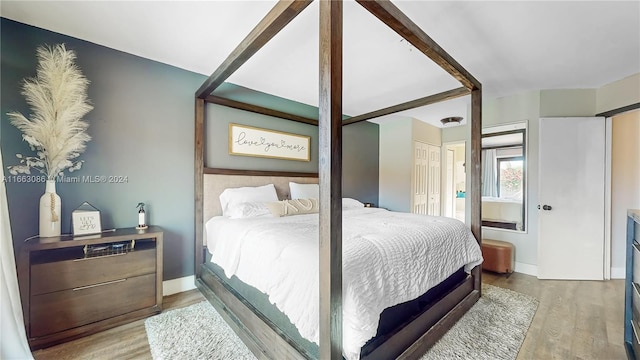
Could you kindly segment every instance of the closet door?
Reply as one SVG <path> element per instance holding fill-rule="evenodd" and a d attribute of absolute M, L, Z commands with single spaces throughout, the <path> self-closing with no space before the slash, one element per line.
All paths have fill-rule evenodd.
<path fill-rule="evenodd" d="M 427 179 L 429 162 L 428 149 L 428 145 L 420 142 L 414 142 L 413 176 L 412 188 L 412 212 L 418 214 L 427 214 L 428 196 L 427 192 L 428 186 L 428 177 Z"/>
<path fill-rule="evenodd" d="M 430 145 L 416 141 L 414 144 L 413 175 L 412 188 L 412 213 L 440 216 L 440 191 L 441 182 L 440 147 Z"/>

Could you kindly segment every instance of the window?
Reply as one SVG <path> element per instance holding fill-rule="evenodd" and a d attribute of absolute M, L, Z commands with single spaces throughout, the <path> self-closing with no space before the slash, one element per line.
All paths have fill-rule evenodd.
<path fill-rule="evenodd" d="M 498 193 L 498 197 L 502 198 L 522 200 L 523 192 L 523 166 L 524 160 L 522 156 L 517 157 L 513 157 L 497 158 L 497 165 L 498 169 L 497 173 Z"/>

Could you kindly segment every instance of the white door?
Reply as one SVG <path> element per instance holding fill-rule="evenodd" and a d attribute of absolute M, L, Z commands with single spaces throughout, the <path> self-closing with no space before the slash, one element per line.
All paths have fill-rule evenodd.
<path fill-rule="evenodd" d="M 441 202 L 441 165 L 440 167 L 441 159 L 440 148 L 435 146 L 427 145 L 428 157 L 428 189 L 427 193 L 428 203 L 427 215 L 440 216 Z"/>
<path fill-rule="evenodd" d="M 444 216 L 453 218 L 455 214 L 455 177 L 454 164 L 455 158 L 453 149 L 446 148 L 446 174 L 444 200 Z"/>
<path fill-rule="evenodd" d="M 414 169 L 413 171 L 412 212 L 418 214 L 427 214 L 427 209 L 428 199 L 427 194 L 428 180 L 427 176 L 428 170 L 428 162 L 427 145 L 419 142 L 414 142 Z"/>
<path fill-rule="evenodd" d="M 545 279 L 602 280 L 604 267 L 605 211 L 605 118 L 600 118 L 540 118 L 539 143 L 538 253 L 538 278 Z"/>
<path fill-rule="evenodd" d="M 412 186 L 412 213 L 425 214 L 439 216 L 441 203 L 440 196 L 441 177 L 440 164 L 440 147 L 430 145 L 415 141 L 414 144 L 414 164 Z"/>

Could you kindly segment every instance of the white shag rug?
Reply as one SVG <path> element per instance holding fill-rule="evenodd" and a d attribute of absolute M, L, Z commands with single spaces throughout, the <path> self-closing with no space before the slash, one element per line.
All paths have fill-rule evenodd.
<path fill-rule="evenodd" d="M 536 311 L 539 303 L 537 299 L 514 291 L 486 284 L 482 284 L 482 297 L 420 360 L 447 360 L 451 359 L 478 360 L 515 360 L 517 356 Z"/>
<path fill-rule="evenodd" d="M 512 360 L 516 358 L 537 308 L 538 302 L 535 298 L 512 291 L 489 285 L 483 284 L 483 296 L 420 360 L 472 359 L 483 360 Z M 153 359 L 158 360 L 180 359 L 185 360 L 223 360 L 232 359 L 236 360 L 255 359 L 253 355 L 207 300 L 184 308 L 168 311 L 146 319 L 145 325 Z"/>
<path fill-rule="evenodd" d="M 164 312 L 145 320 L 145 326 L 153 360 L 226 360 L 233 359 L 244 360 L 257 359 L 224 320 L 206 300 L 202 302 L 182 308 Z"/>

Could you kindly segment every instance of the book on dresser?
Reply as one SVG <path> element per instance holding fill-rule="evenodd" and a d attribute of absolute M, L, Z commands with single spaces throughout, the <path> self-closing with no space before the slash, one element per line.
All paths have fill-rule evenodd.
<path fill-rule="evenodd" d="M 624 341 L 627 354 L 629 359 L 640 359 L 640 209 L 631 209 L 627 211 L 627 229 L 626 252 L 625 302 L 624 321 Z"/>
<path fill-rule="evenodd" d="M 158 313 L 162 310 L 162 263 L 163 231 L 160 227 L 150 226 L 144 230 L 134 228 L 118 229 L 94 235 L 80 236 L 38 237 L 25 241 L 19 249 L 17 260 L 18 275 L 26 332 L 32 350 L 50 346 L 94 333 Z"/>

